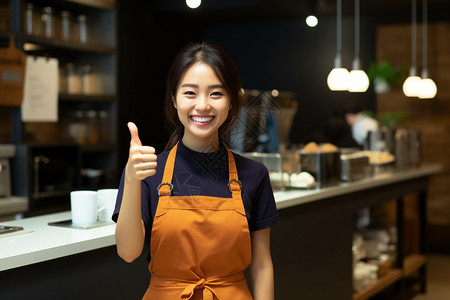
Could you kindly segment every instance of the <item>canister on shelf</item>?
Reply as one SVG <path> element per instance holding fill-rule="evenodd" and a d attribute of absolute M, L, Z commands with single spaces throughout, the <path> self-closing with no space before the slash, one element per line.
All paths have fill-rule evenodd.
<path fill-rule="evenodd" d="M 82 14 L 77 17 L 78 23 L 79 35 L 79 39 L 80 43 L 85 44 L 87 41 L 87 32 L 86 15 Z"/>
<path fill-rule="evenodd" d="M 25 11 L 26 19 L 25 17 L 26 23 L 26 32 L 28 35 L 32 35 L 34 34 L 33 27 L 34 23 L 33 16 L 33 8 L 34 8 L 32 3 L 27 3 L 26 8 L 26 13 Z"/>
<path fill-rule="evenodd" d="M 81 76 L 82 92 L 84 94 L 89 94 L 92 92 L 91 88 L 91 72 L 92 68 L 91 65 L 87 64 L 85 65 L 83 65 L 80 69 Z"/>
<path fill-rule="evenodd" d="M 65 10 L 61 12 L 61 35 L 61 39 L 65 41 L 69 41 L 70 39 L 70 30 L 71 14 L 69 11 Z"/>
<path fill-rule="evenodd" d="M 105 110 L 101 110 L 98 114 L 99 122 L 99 142 L 103 144 L 106 144 L 112 142 L 110 130 L 111 122 L 109 113 Z"/>
<path fill-rule="evenodd" d="M 72 63 L 67 63 L 66 65 L 66 69 L 67 89 L 67 93 L 72 94 L 82 93 L 81 92 L 81 81 L 79 73 L 75 70 L 75 65 Z"/>
<path fill-rule="evenodd" d="M 78 143 L 82 145 L 86 143 L 87 129 L 86 122 L 85 124 L 84 112 L 80 110 L 78 110 L 73 113 L 73 117 L 71 121 L 70 122 L 68 130 L 69 130 L 69 135 L 71 139 Z"/>
<path fill-rule="evenodd" d="M 87 144 L 92 145 L 98 144 L 99 142 L 99 127 L 97 115 L 97 111 L 94 110 L 90 110 L 86 112 L 87 137 Z"/>
<path fill-rule="evenodd" d="M 54 27 L 53 12 L 53 8 L 51 7 L 45 7 L 42 9 L 42 13 L 41 18 L 44 24 L 44 33 L 45 37 L 50 38 L 54 38 Z"/>

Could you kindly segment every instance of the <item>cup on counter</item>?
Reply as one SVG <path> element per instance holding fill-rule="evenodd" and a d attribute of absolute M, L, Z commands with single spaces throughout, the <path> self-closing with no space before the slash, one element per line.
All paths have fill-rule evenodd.
<path fill-rule="evenodd" d="M 105 209 L 102 207 L 98 208 L 97 201 L 97 191 L 81 190 L 79 191 L 73 191 L 70 193 L 71 203 L 71 209 L 72 223 L 78 225 L 89 225 L 97 223 L 97 219 L 98 213 Z"/>
<path fill-rule="evenodd" d="M 111 218 L 115 207 L 117 195 L 118 193 L 118 189 L 101 189 L 97 191 L 97 198 L 98 206 L 105 209 L 103 209 L 99 211 L 98 220 L 99 222 L 104 223 L 112 222 Z"/>

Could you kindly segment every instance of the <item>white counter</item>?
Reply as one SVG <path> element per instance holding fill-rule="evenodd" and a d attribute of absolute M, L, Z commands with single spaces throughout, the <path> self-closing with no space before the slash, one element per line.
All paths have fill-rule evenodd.
<path fill-rule="evenodd" d="M 355 181 L 354 182 L 342 183 L 328 187 L 317 189 L 306 190 L 292 189 L 284 191 L 278 191 L 274 193 L 278 209 L 281 209 L 301 204 L 303 204 L 328 198 L 372 188 L 416 178 L 433 175 L 441 171 L 441 166 L 436 164 L 431 165 L 425 165 L 418 168 L 410 169 L 401 171 L 381 173 L 372 177 Z"/>
<path fill-rule="evenodd" d="M 78 229 L 50 226 L 48 222 L 56 222 L 70 219 L 70 212 L 49 215 L 2 223 L 2 225 L 21 226 L 25 229 L 16 235 L 0 237 L 0 271 L 14 268 L 66 256 L 85 252 L 115 244 L 114 234 L 115 224 L 89 229 Z M 291 190 L 275 192 L 275 197 L 278 209 L 284 209 L 289 207 L 320 200 L 353 192 L 420 177 L 433 175 L 441 170 L 440 165 L 430 165 L 415 169 L 392 173 L 385 173 L 370 178 L 348 183 L 344 183 L 326 188 L 311 190 Z"/>
<path fill-rule="evenodd" d="M 25 230 L 14 233 L 9 233 L 0 235 L 0 271 L 6 270 L 61 257 L 89 251 L 100 248 L 110 246 L 115 244 L 114 234 L 115 230 L 115 223 L 109 225 L 88 229 L 77 229 L 53 226 L 48 225 L 49 222 L 56 222 L 71 219 L 71 212 L 64 212 L 50 215 L 21 219 L 16 221 L 2 222 L 1 225 L 14 226 L 21 226 Z"/>

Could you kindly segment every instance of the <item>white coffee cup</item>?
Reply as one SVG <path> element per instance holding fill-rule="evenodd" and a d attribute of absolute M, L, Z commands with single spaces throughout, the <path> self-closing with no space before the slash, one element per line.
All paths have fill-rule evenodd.
<path fill-rule="evenodd" d="M 98 210 L 97 203 L 97 191 L 81 190 L 79 191 L 73 191 L 70 193 L 71 201 L 71 207 L 72 223 L 78 225 L 88 225 L 95 224 L 97 221 Z"/>
<path fill-rule="evenodd" d="M 99 213 L 98 221 L 103 223 L 112 222 L 111 218 L 115 208 L 116 200 L 118 192 L 118 189 L 101 189 L 97 191 L 97 199 L 98 203 L 97 204 L 100 208 L 104 208 Z"/>

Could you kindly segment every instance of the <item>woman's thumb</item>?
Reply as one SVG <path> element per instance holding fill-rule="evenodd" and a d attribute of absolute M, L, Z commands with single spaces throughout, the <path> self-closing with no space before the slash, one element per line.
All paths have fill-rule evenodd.
<path fill-rule="evenodd" d="M 129 129 L 131 137 L 131 141 L 136 144 L 140 146 L 142 146 L 142 144 L 139 137 L 138 133 L 138 129 L 136 125 L 132 122 L 129 122 L 127 125 Z"/>

